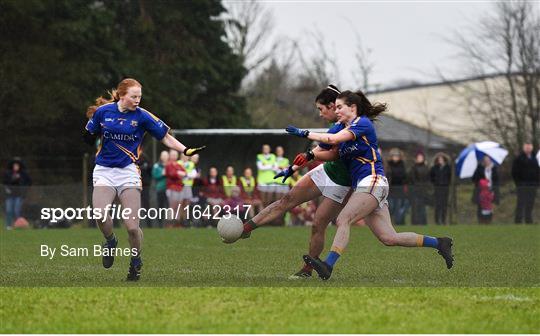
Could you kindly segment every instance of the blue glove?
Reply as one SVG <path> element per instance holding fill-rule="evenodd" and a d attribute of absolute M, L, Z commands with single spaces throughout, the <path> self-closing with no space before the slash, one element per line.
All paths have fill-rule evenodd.
<path fill-rule="evenodd" d="M 285 130 L 291 135 L 294 135 L 300 137 L 304 137 L 304 138 L 308 136 L 310 132 L 308 131 L 310 130 L 303 130 L 291 125 L 288 125 Z"/>
<path fill-rule="evenodd" d="M 294 174 L 294 170 L 291 168 L 293 167 L 292 165 L 287 168 L 283 170 L 274 176 L 274 179 L 276 179 L 280 177 L 284 177 L 282 181 L 284 184 L 287 179 L 288 178 Z"/>

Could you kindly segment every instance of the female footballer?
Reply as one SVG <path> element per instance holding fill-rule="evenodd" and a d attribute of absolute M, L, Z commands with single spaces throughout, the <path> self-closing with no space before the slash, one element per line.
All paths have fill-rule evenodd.
<path fill-rule="evenodd" d="M 411 232 L 403 232 L 397 233 L 392 225 L 386 199 L 389 189 L 382 162 L 378 149 L 378 143 L 373 121 L 379 114 L 386 110 L 386 104 L 376 104 L 372 105 L 362 92 L 344 91 L 337 96 L 336 103 L 336 112 L 342 129 L 334 134 L 324 133 L 314 133 L 291 126 L 287 127 L 286 131 L 290 134 L 337 146 L 335 151 L 314 152 L 314 158 L 325 161 L 341 158 L 349 170 L 352 184 L 354 190 L 348 202 L 338 216 L 336 222 L 337 228 L 332 247 L 325 261 L 306 255 L 304 257 L 305 262 L 313 267 L 323 280 L 327 280 L 331 275 L 334 265 L 347 246 L 349 239 L 351 225 L 363 217 L 368 226 L 379 240 L 387 246 L 424 247 L 433 247 L 444 257 L 448 269 L 453 266 L 452 239 L 446 237 L 438 238 L 416 234 Z"/>
<path fill-rule="evenodd" d="M 351 185 L 348 170 L 340 160 L 332 162 L 328 162 L 313 169 L 301 178 L 295 186 L 281 199 L 269 205 L 244 225 L 243 239 L 249 237 L 251 231 L 274 220 L 298 205 L 323 195 L 324 197 L 316 211 L 311 232 L 309 247 L 309 255 L 317 259 L 324 249 L 325 232 L 329 222 L 335 219 L 343 207 Z M 336 123 L 337 118 L 335 111 L 335 100 L 340 92 L 335 85 L 331 85 L 323 89 L 315 99 L 315 103 L 321 117 L 328 122 Z M 306 263 L 301 269 L 289 278 L 298 279 L 311 277 L 313 267 Z M 313 149 L 313 153 L 325 151 L 332 147 L 325 144 L 321 144 Z M 284 180 L 293 174 L 292 166 L 286 173 L 277 175 L 278 177 L 285 176 Z M 295 159 L 295 164 L 300 164 L 307 162 L 303 155 Z M 327 132 L 334 133 L 340 129 L 335 123 Z"/>
<path fill-rule="evenodd" d="M 84 133 L 84 139 L 89 145 L 94 145 L 98 136 L 100 141 L 95 160 L 96 164 L 93 173 L 93 193 L 92 197 L 93 207 L 101 210 L 102 218 L 97 219 L 98 225 L 106 240 L 103 246 L 103 255 L 102 260 L 104 268 L 110 268 L 113 264 L 118 241 L 113 231 L 113 222 L 109 215 L 103 216 L 114 200 L 117 195 L 123 209 L 130 209 L 130 215 L 123 219 L 128 233 L 128 238 L 132 253 L 127 281 L 139 281 L 142 266 L 141 249 L 143 235 L 139 225 L 138 213 L 141 205 L 141 195 L 142 185 L 138 162 L 141 152 L 143 137 L 147 132 L 160 141 L 166 146 L 190 156 L 205 148 L 188 148 L 168 133 L 170 128 L 156 116 L 139 106 L 142 96 L 142 85 L 134 79 L 126 78 L 119 83 L 116 89 L 110 92 L 110 100 L 99 96 L 93 105 L 87 108 L 87 116 L 89 120 L 86 125 Z"/>

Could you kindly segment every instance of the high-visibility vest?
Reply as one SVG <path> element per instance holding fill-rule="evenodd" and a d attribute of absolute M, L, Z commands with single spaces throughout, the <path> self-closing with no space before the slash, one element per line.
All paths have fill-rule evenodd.
<path fill-rule="evenodd" d="M 268 169 L 258 170 L 257 179 L 257 183 L 260 185 L 265 185 L 272 184 L 274 180 L 273 178 L 275 174 L 273 167 Z M 259 161 L 265 165 L 270 166 L 274 166 L 276 162 L 276 158 L 275 154 L 269 154 L 266 156 L 263 154 L 257 154 L 257 161 Z"/>
<path fill-rule="evenodd" d="M 287 181 L 289 184 L 291 188 L 295 186 L 299 181 L 302 177 L 302 175 L 298 175 L 298 177 L 296 180 L 292 175 Z"/>
<path fill-rule="evenodd" d="M 248 181 L 243 175 L 241 178 L 240 176 L 240 182 L 243 188 L 244 192 L 250 196 L 252 196 L 251 195 L 255 189 L 255 181 L 254 177 L 250 177 Z"/>
<path fill-rule="evenodd" d="M 236 176 L 232 176 L 230 182 L 226 175 L 222 175 L 222 183 L 225 195 L 228 197 L 231 197 L 232 193 L 232 188 L 236 186 L 237 184 L 237 180 Z"/>
<path fill-rule="evenodd" d="M 187 174 L 189 175 L 195 168 L 195 163 L 188 161 L 187 162 L 179 161 L 179 163 L 183 166 L 186 171 Z M 195 179 L 186 176 L 186 177 L 183 178 L 183 182 L 185 186 L 193 186 L 194 180 Z"/>
<path fill-rule="evenodd" d="M 279 157 L 281 158 L 276 158 L 276 165 L 279 171 L 280 171 L 288 167 L 289 165 L 289 159 L 284 157 Z M 289 182 L 287 181 L 284 183 L 282 183 L 282 179 L 278 179 L 280 178 L 274 180 L 274 183 L 281 185 L 289 185 Z"/>

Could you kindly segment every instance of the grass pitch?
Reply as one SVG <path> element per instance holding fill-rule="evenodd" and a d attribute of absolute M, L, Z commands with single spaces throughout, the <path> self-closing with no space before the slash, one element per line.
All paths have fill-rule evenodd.
<path fill-rule="evenodd" d="M 3 231 L 0 235 L 0 261 L 2 268 L 0 276 L 0 333 L 368 333 L 538 333 L 540 310 L 540 226 L 494 225 L 493 226 L 399 227 L 399 231 L 411 230 L 437 236 L 446 233 L 455 239 L 456 265 L 451 271 L 445 269 L 443 260 L 433 249 L 385 247 L 376 240 L 367 228 L 354 228 L 349 248 L 339 262 L 331 279 L 323 283 L 317 278 L 293 282 L 287 278 L 301 265 L 301 255 L 306 251 L 309 228 L 267 228 L 256 230 L 251 238 L 228 246 L 220 242 L 214 229 L 168 230 L 145 230 L 143 276 L 139 283 L 124 283 L 130 258 L 120 256 L 110 270 L 102 269 L 100 258 L 92 256 L 92 244 L 100 244 L 101 238 L 97 229 Z M 62 244 L 72 247 L 88 248 L 90 256 L 71 257 L 58 255 Z M 39 256 L 41 244 L 58 249 L 53 259 Z M 127 247 L 127 235 L 121 230 L 116 230 L 121 247 Z M 331 228 L 328 233 L 327 247 L 335 231 Z"/>

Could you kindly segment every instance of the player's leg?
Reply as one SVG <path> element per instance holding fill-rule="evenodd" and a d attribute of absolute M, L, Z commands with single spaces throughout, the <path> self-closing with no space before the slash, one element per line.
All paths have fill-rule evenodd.
<path fill-rule="evenodd" d="M 321 192 L 308 175 L 304 175 L 299 181 L 286 195 L 279 200 L 272 203 L 265 208 L 248 222 L 244 224 L 244 231 L 242 235 L 243 239 L 249 237 L 250 232 L 258 227 L 262 226 L 271 222 L 289 210 L 296 206 L 321 195 Z"/>
<path fill-rule="evenodd" d="M 334 200 L 325 197 L 316 210 L 312 227 L 309 245 L 309 256 L 315 259 L 318 259 L 323 250 L 325 241 L 325 234 L 328 224 L 338 216 L 339 213 L 345 205 Z M 302 278 L 311 277 L 313 267 L 305 262 L 302 269 L 297 272 L 290 277 L 295 279 Z"/>
<path fill-rule="evenodd" d="M 364 218 L 378 207 L 378 201 L 374 196 L 368 193 L 356 191 L 352 194 L 349 200 L 343 209 L 339 214 L 336 221 L 337 230 L 333 242 L 331 249 L 324 261 L 319 260 L 307 255 L 304 256 L 304 260 L 316 270 L 322 280 L 326 280 L 330 277 L 335 264 L 346 248 L 348 244 L 350 235 L 350 228 L 352 224 Z"/>
<path fill-rule="evenodd" d="M 430 247 L 438 250 L 445 260 L 447 268 L 451 268 L 453 264 L 452 247 L 452 240 L 446 237 L 438 238 L 419 234 L 412 232 L 396 232 L 392 224 L 388 207 L 385 203 L 382 208 L 379 208 L 372 212 L 366 219 L 366 223 L 374 234 L 384 245 L 389 246 L 416 247 Z"/>
<path fill-rule="evenodd" d="M 125 188 L 120 192 L 119 197 L 121 204 L 124 209 L 130 209 L 130 215 L 123 219 L 125 225 L 128 233 L 130 247 L 133 253 L 131 257 L 129 273 L 128 274 L 127 281 L 135 281 L 139 280 L 142 266 L 141 253 L 143 235 L 139 225 L 139 211 L 141 204 L 141 190 L 138 188 Z"/>
<path fill-rule="evenodd" d="M 116 188 L 109 186 L 95 186 L 92 195 L 92 204 L 94 209 L 99 209 L 100 217 L 96 218 L 96 223 L 106 240 L 103 244 L 103 252 L 102 263 L 105 268 L 109 268 L 113 265 L 114 261 L 113 249 L 117 247 L 118 241 L 113 231 L 113 222 L 111 217 L 107 211 L 112 204 L 116 196 Z"/>

